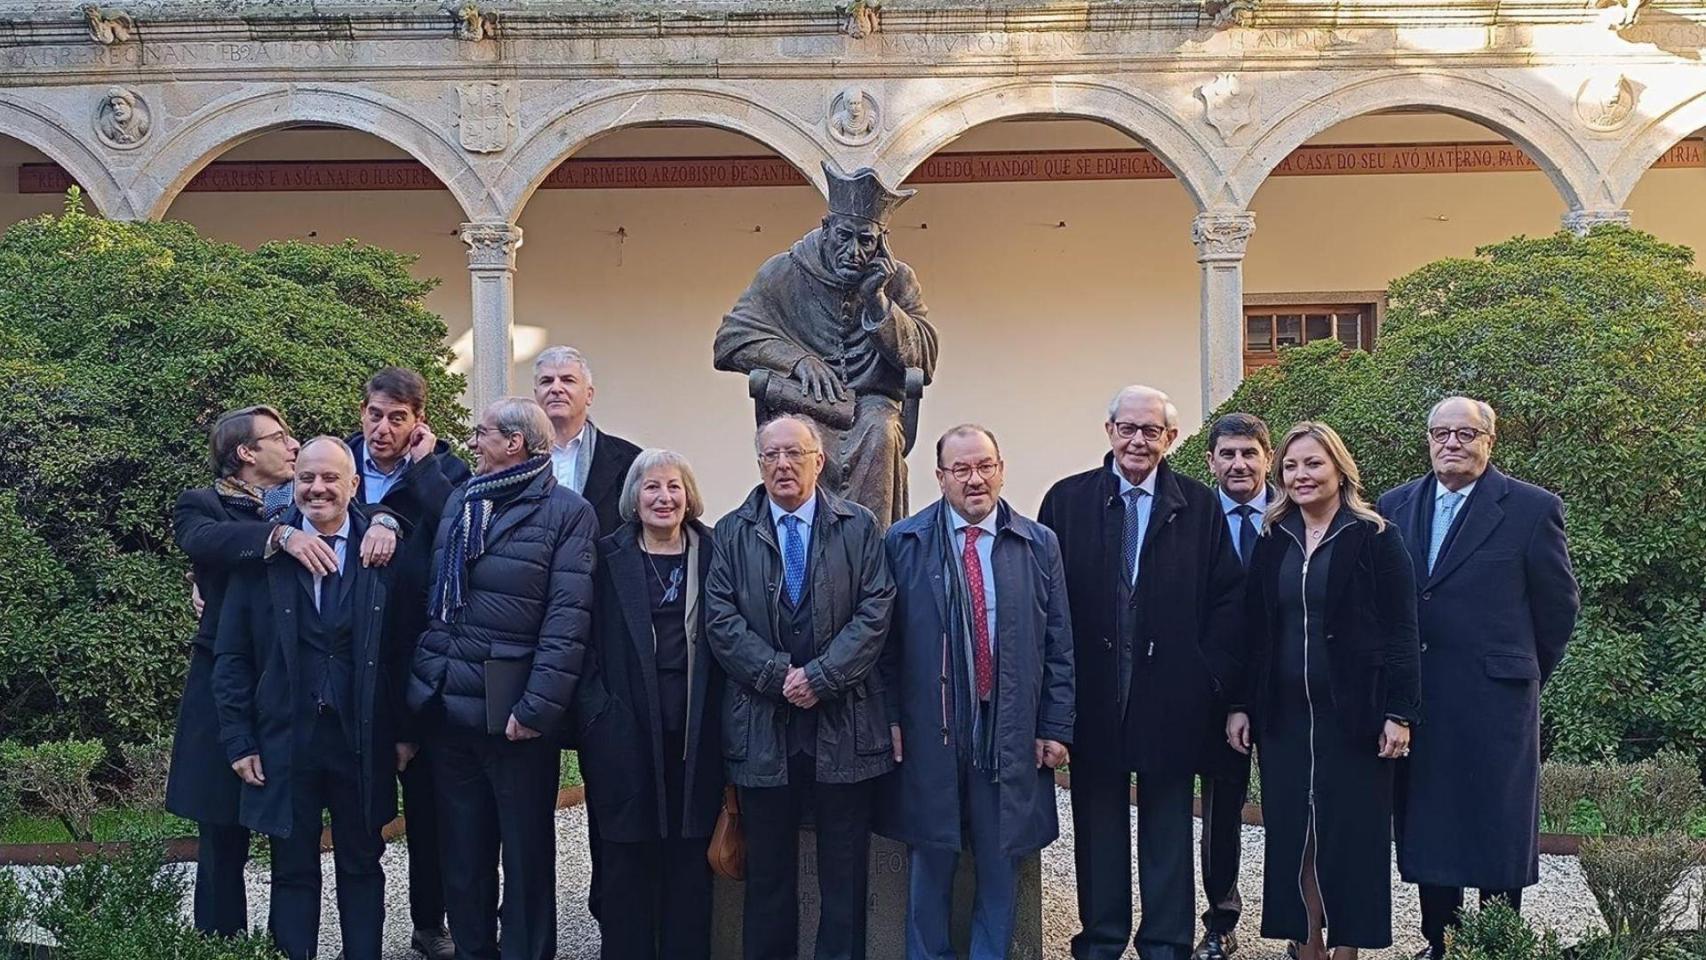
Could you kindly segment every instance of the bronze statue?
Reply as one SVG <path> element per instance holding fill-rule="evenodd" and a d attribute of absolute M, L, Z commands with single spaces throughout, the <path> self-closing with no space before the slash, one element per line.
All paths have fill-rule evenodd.
<path fill-rule="evenodd" d="M 938 346 L 914 271 L 888 251 L 888 223 L 893 211 L 916 192 L 888 190 L 869 167 L 845 176 L 826 163 L 830 209 L 818 228 L 766 262 L 721 325 L 714 342 L 714 367 L 747 374 L 759 421 L 781 413 L 801 413 L 816 422 L 825 437 L 827 463 L 822 481 L 833 491 L 871 509 L 883 527 L 907 515 L 907 469 L 903 459 L 915 440 L 919 397 L 933 375 Z"/>

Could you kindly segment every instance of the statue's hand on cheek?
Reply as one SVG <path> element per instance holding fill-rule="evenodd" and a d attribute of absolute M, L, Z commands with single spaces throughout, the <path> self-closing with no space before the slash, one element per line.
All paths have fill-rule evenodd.
<path fill-rule="evenodd" d="M 861 282 L 861 298 L 880 316 L 886 316 L 890 306 L 888 287 L 896 272 L 896 262 L 880 256 L 871 261 L 866 267 L 865 275 Z"/>

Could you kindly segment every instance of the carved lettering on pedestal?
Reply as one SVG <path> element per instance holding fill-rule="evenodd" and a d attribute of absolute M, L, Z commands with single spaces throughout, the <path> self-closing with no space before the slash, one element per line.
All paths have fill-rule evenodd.
<path fill-rule="evenodd" d="M 456 123 L 460 142 L 464 149 L 478 153 L 496 153 L 507 148 L 515 132 L 516 103 L 512 90 L 507 84 L 495 82 L 473 82 L 461 84 L 457 87 Z"/>

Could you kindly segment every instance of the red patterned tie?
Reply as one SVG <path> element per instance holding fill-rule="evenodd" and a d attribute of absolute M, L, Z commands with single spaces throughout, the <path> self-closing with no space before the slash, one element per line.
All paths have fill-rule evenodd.
<path fill-rule="evenodd" d="M 965 540 L 963 559 L 968 587 L 973 625 L 973 663 L 978 699 L 987 701 L 991 695 L 993 676 L 993 661 L 988 626 L 986 601 L 981 563 L 976 547 L 977 538 L 984 531 L 975 525 L 964 528 Z"/>

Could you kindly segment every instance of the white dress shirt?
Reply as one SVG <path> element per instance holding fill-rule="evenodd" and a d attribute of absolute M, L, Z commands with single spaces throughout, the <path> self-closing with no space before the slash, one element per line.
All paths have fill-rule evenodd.
<path fill-rule="evenodd" d="M 779 549 L 785 550 L 785 533 L 782 523 L 782 517 L 791 515 L 799 518 L 800 522 L 797 529 L 809 567 L 812 527 L 817 507 L 817 498 L 815 494 L 793 512 L 787 511 L 773 500 L 768 500 L 771 515 Z"/>
<path fill-rule="evenodd" d="M 550 450 L 553 472 L 558 483 L 578 493 L 582 492 L 575 484 L 580 454 L 583 448 L 589 421 L 583 422 L 583 429 L 566 444 L 553 443 Z"/>
<path fill-rule="evenodd" d="M 345 571 L 345 561 L 351 526 L 347 512 L 340 528 L 336 533 L 337 539 L 334 549 L 339 574 Z M 305 516 L 300 519 L 299 527 L 306 535 L 318 537 L 322 535 Z M 316 574 L 313 578 L 314 589 L 313 594 L 316 610 L 321 609 L 321 583 L 323 578 Z"/>
<path fill-rule="evenodd" d="M 1125 497 L 1127 492 L 1135 488 L 1143 491 L 1146 495 L 1138 498 L 1137 504 L 1139 521 L 1138 532 L 1138 557 L 1134 563 L 1130 582 L 1133 587 L 1137 582 L 1141 558 L 1142 545 L 1146 538 L 1149 521 L 1152 512 L 1158 469 L 1152 469 L 1141 484 L 1132 484 L 1119 469 L 1117 462 L 1110 467 L 1118 480 L 1122 511 L 1125 506 Z"/>
<path fill-rule="evenodd" d="M 1240 541 L 1241 518 L 1237 511 L 1240 506 L 1249 506 L 1255 511 L 1250 518 L 1259 533 L 1262 518 L 1268 506 L 1268 490 L 1266 484 L 1248 503 L 1241 504 L 1226 494 L 1224 490 L 1217 486 L 1216 490 L 1230 531 L 1234 550 L 1242 556 L 1243 545 Z"/>

